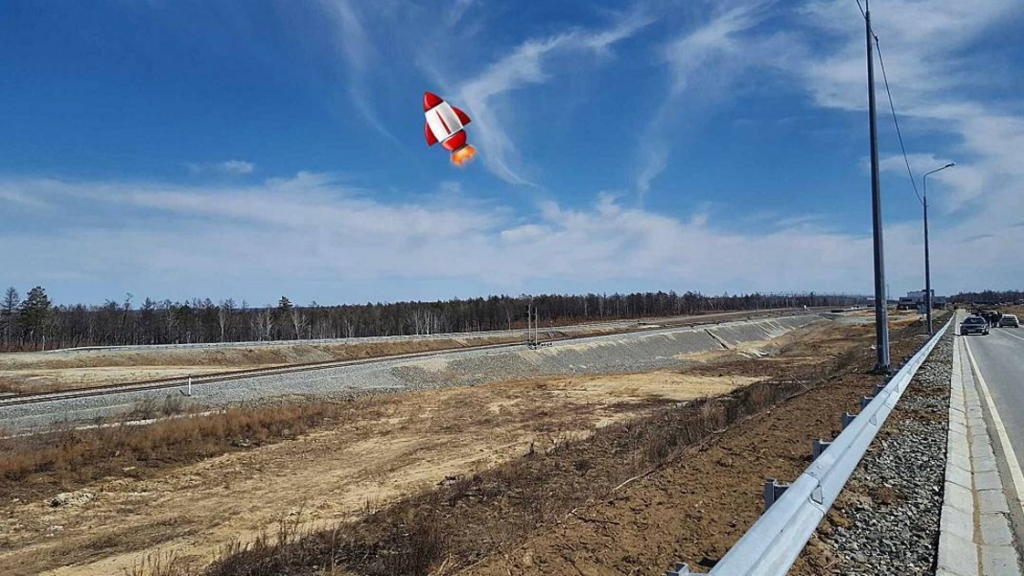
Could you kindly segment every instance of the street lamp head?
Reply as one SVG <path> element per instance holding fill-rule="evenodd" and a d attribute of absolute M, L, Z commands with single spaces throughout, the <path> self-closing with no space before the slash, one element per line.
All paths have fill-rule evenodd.
<path fill-rule="evenodd" d="M 951 162 L 947 164 L 942 168 L 947 168 L 955 166 L 955 162 Z"/>

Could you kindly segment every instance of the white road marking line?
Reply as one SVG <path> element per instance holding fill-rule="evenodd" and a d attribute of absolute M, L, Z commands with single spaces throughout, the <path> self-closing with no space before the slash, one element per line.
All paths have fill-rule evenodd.
<path fill-rule="evenodd" d="M 1007 458 L 1007 464 L 1011 474 L 1012 483 L 1014 487 L 1019 505 L 1024 509 L 1024 473 L 1017 458 L 989 390 L 974 357 L 968 339 L 963 339 L 966 351 L 977 382 L 985 398 L 986 403 L 991 414 L 1004 453 Z"/>
<path fill-rule="evenodd" d="M 1000 330 L 1000 333 L 1002 333 L 1013 338 L 1015 338 L 1024 341 L 1024 337 L 1019 336 L 1019 335 L 1008 332 L 1004 330 Z"/>

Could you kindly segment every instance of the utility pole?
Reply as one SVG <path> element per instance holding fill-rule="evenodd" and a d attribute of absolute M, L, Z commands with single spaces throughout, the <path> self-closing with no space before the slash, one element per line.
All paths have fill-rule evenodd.
<path fill-rule="evenodd" d="M 540 308 L 534 305 L 534 345 L 541 348 L 541 313 Z"/>
<path fill-rule="evenodd" d="M 955 166 L 955 163 L 951 162 L 942 167 L 927 173 L 923 177 L 923 197 L 924 237 L 925 259 L 926 303 L 927 325 L 927 329 L 929 336 L 933 335 L 932 310 L 932 292 L 930 280 L 930 267 L 929 248 L 928 225 L 927 181 L 927 176 L 945 169 Z"/>
<path fill-rule="evenodd" d="M 532 329 L 532 320 L 533 316 L 532 305 L 532 298 L 531 301 L 528 305 L 527 310 L 527 317 L 528 321 L 527 332 L 527 343 L 528 347 L 533 348 Z"/>
<path fill-rule="evenodd" d="M 924 235 L 925 263 L 925 295 L 927 332 L 929 336 L 933 336 L 932 313 L 932 292 L 930 280 L 930 262 L 928 232 L 928 210 L 926 190 L 923 201 Z"/>
<path fill-rule="evenodd" d="M 527 315 L 528 319 L 527 334 L 527 343 L 529 348 L 534 348 L 539 346 L 539 312 L 537 308 L 534 304 L 532 297 L 528 307 Z"/>
<path fill-rule="evenodd" d="M 891 373 L 888 329 L 886 287 L 885 278 L 882 215 L 876 119 L 876 111 L 872 47 L 873 35 L 870 18 L 869 1 L 865 0 L 865 13 L 869 107 L 871 166 L 874 262 L 876 343 L 877 360 L 874 373 L 887 375 Z"/>

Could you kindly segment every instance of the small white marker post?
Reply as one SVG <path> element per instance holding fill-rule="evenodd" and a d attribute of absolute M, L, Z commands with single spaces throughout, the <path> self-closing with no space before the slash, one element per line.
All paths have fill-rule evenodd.
<path fill-rule="evenodd" d="M 191 397 L 192 393 L 192 376 L 190 375 L 188 376 L 187 387 L 187 396 Z"/>

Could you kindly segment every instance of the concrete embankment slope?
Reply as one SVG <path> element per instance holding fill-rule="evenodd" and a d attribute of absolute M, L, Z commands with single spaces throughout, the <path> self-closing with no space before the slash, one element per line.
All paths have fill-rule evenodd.
<path fill-rule="evenodd" d="M 806 314 L 797 316 L 727 323 L 693 328 L 670 328 L 616 335 L 591 337 L 557 342 L 532 350 L 522 346 L 493 349 L 452 351 L 425 358 L 383 360 L 355 366 L 343 366 L 300 372 L 242 376 L 235 380 L 193 385 L 193 397 L 185 398 L 180 390 L 138 391 L 17 406 L 0 406 L 0 421 L 9 430 L 25 429 L 64 420 L 82 421 L 129 411 L 140 402 L 149 399 L 163 400 L 169 396 L 198 405 L 222 405 L 290 395 L 341 395 L 482 384 L 492 382 L 552 376 L 638 372 L 682 367 L 687 363 L 683 356 L 696 353 L 726 350 L 738 345 L 771 340 L 816 321 L 825 322 L 820 315 Z"/>
<path fill-rule="evenodd" d="M 796 316 L 784 318 L 762 320 L 742 323 L 738 322 L 718 325 L 718 326 L 708 329 L 716 338 L 730 348 L 743 344 L 758 341 L 771 340 L 782 336 L 796 328 L 801 327 L 820 317 L 816 316 Z"/>
<path fill-rule="evenodd" d="M 657 330 L 646 333 L 596 337 L 555 343 L 533 350 L 524 348 L 508 349 L 477 354 L 448 355 L 409 363 L 391 370 L 391 375 L 407 387 L 417 388 L 425 386 L 468 385 L 504 380 L 580 374 L 600 374 L 634 372 L 682 367 L 687 362 L 680 356 L 704 352 L 727 350 L 742 344 L 770 341 L 822 318 L 816 314 L 745 322 L 734 322 L 699 328 Z"/>

